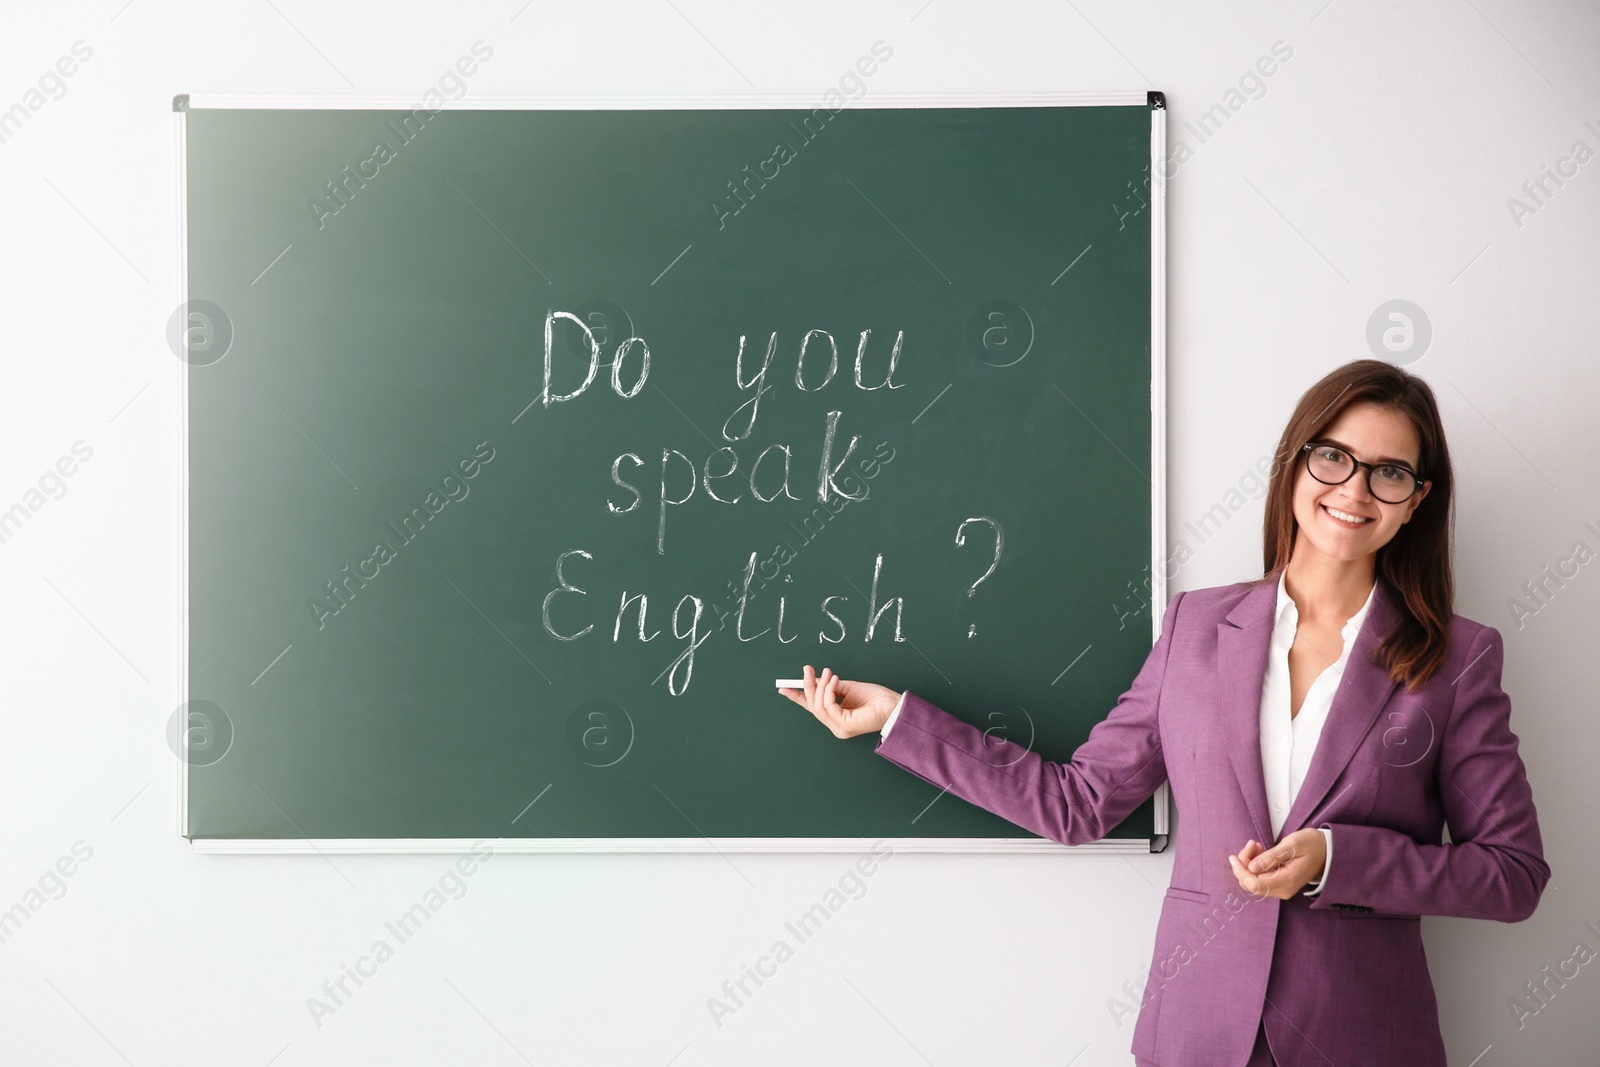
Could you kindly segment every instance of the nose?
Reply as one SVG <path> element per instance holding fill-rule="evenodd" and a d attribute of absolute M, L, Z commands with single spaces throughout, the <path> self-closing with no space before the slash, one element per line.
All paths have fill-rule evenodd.
<path fill-rule="evenodd" d="M 1375 499 L 1371 493 L 1369 481 L 1370 472 L 1369 468 L 1357 464 L 1344 482 L 1335 487 L 1340 494 L 1355 503 L 1369 502 Z"/>

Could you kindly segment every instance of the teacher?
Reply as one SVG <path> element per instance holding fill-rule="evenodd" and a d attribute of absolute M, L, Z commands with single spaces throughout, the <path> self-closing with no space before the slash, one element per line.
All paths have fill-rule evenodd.
<path fill-rule="evenodd" d="M 919 696 L 805 667 L 804 689 L 781 689 L 842 738 L 878 731 L 876 753 L 936 786 L 1052 840 L 1071 846 L 1101 839 L 1166 781 L 1183 820 L 1131 1047 L 1139 1067 L 1446 1067 L 1445 1051 L 1421 931 L 1422 914 L 1521 922 L 1532 914 L 1551 875 L 1501 678 L 1504 647 L 1499 631 L 1453 613 L 1451 465 L 1435 397 L 1425 381 L 1381 360 L 1360 360 L 1335 369 L 1301 397 L 1281 436 L 1265 509 L 1262 578 L 1175 594 L 1166 606 L 1158 639 L 1132 685 L 1065 764 L 1053 762 L 972 726 Z"/>

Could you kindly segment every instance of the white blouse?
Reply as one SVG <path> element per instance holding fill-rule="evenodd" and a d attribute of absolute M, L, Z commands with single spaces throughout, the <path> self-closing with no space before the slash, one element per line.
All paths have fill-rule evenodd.
<path fill-rule="evenodd" d="M 1291 691 L 1288 655 L 1298 629 L 1298 610 L 1285 588 L 1286 567 L 1278 580 L 1275 622 L 1263 678 L 1260 708 L 1260 746 L 1271 828 L 1277 836 L 1306 776 L 1333 699 L 1343 675 L 1354 642 L 1369 611 L 1376 583 L 1360 609 L 1348 619 L 1341 631 L 1342 647 L 1339 658 L 1316 677 L 1306 694 L 1299 712 L 1290 718 Z M 1332 861 L 1332 831 L 1322 827 L 1326 849 L 1326 859 L 1322 874 L 1307 885 L 1305 896 L 1317 895 Z M 881 736 L 886 738 L 902 707 L 904 693 L 881 729 Z"/>

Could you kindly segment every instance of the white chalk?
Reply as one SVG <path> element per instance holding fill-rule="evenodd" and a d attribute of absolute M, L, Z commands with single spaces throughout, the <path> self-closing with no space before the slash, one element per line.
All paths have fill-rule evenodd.
<path fill-rule="evenodd" d="M 781 678 L 776 680 L 776 688 L 792 688 L 804 690 L 805 684 L 803 678 L 797 679 L 783 679 Z"/>

